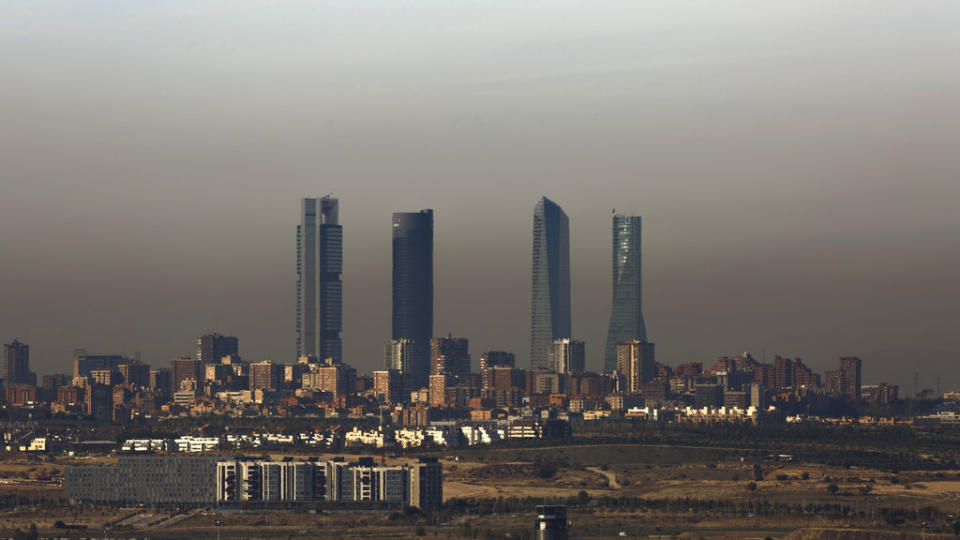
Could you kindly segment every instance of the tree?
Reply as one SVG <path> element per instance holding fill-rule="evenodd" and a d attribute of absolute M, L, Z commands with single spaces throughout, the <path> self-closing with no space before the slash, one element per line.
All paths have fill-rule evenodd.
<path fill-rule="evenodd" d="M 830 483 L 827 488 L 828 492 L 832 495 L 836 495 L 838 493 L 839 489 L 838 485 L 834 483 Z"/>
<path fill-rule="evenodd" d="M 577 494 L 577 504 L 582 506 L 587 504 L 591 500 L 589 495 L 586 491 L 582 490 Z"/>
<path fill-rule="evenodd" d="M 753 469 L 754 481 L 762 481 L 763 479 L 763 471 L 762 467 L 758 464 L 754 464 Z"/>
<path fill-rule="evenodd" d="M 757 484 L 754 482 L 749 482 L 751 483 L 747 484 L 747 489 L 751 491 L 755 491 L 757 488 Z"/>

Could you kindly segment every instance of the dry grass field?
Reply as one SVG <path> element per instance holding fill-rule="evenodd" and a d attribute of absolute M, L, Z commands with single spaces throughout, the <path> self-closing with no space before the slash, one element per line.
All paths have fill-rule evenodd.
<path fill-rule="evenodd" d="M 754 538 L 896 540 L 920 533 L 919 523 L 907 523 L 892 532 L 880 515 L 884 507 L 914 508 L 931 507 L 960 517 L 960 471 L 890 473 L 866 468 L 842 467 L 768 460 L 757 463 L 725 449 L 677 448 L 636 445 L 586 445 L 546 448 L 469 450 L 440 454 L 445 476 L 445 499 L 534 499 L 546 501 L 586 496 L 588 504 L 570 507 L 575 536 L 587 538 L 634 537 L 693 538 Z M 42 535 L 174 538 L 244 538 L 338 537 L 343 538 L 414 538 L 418 531 L 435 538 L 490 537 L 517 537 L 530 529 L 533 515 L 527 510 L 504 513 L 455 515 L 440 524 L 435 516 L 409 517 L 396 512 L 233 511 L 79 507 L 67 505 L 58 481 L 66 464 L 111 462 L 111 458 L 46 460 L 10 453 L 0 463 L 0 499 L 6 501 L 0 512 L 0 536 L 12 536 L 15 529 L 26 530 L 35 525 Z M 589 504 L 591 500 L 622 497 L 655 500 L 725 501 L 734 504 L 840 505 L 844 512 L 753 516 L 723 508 L 616 508 Z M 402 463 L 410 458 L 385 457 L 386 464 Z M 308 457 L 302 454 L 274 454 L 270 457 Z M 931 528 L 922 534 L 935 539 L 938 530 Z M 327 459 L 337 454 L 308 456 Z"/>

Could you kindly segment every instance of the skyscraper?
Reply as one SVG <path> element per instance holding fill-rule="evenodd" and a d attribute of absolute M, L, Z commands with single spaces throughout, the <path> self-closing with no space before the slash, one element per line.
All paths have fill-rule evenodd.
<path fill-rule="evenodd" d="M 570 268 L 569 245 L 569 220 L 559 205 L 543 196 L 534 208 L 533 231 L 531 335 L 530 363 L 532 369 L 549 369 L 548 355 L 554 340 L 571 337 Z"/>
<path fill-rule="evenodd" d="M 301 222 L 297 229 L 297 356 L 315 356 L 320 359 L 333 358 L 338 362 L 342 360 L 342 347 L 340 333 L 342 326 L 342 228 L 338 223 L 338 199 L 324 197 L 319 199 L 307 198 L 301 200 Z"/>
<path fill-rule="evenodd" d="M 396 340 L 405 338 L 413 341 L 414 353 L 408 368 L 412 382 L 417 389 L 427 385 L 429 375 L 430 343 L 433 325 L 433 211 L 428 209 L 413 213 L 394 213 L 392 225 L 393 237 L 393 265 L 392 282 L 393 294 L 392 339 Z"/>
<path fill-rule="evenodd" d="M 35 384 L 35 375 L 34 377 L 34 383 L 31 382 L 31 374 L 29 368 L 29 346 L 15 339 L 12 343 L 4 344 L 2 372 L 2 376 L 6 385 L 14 384 Z"/>
<path fill-rule="evenodd" d="M 645 343 L 647 339 L 642 311 L 641 278 L 641 217 L 616 214 L 613 218 L 613 240 L 612 261 L 613 295 L 611 316 L 606 344 L 603 368 L 607 373 L 617 369 L 617 344 L 638 340 Z"/>

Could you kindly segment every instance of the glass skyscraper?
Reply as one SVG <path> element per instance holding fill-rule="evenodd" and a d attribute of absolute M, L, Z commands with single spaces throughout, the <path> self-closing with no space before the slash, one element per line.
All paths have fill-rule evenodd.
<path fill-rule="evenodd" d="M 569 219 L 559 205 L 543 196 L 534 207 L 533 231 L 531 336 L 530 363 L 532 369 L 550 369 L 548 358 L 555 339 L 571 338 L 571 310 L 569 236 Z"/>
<path fill-rule="evenodd" d="M 320 359 L 332 358 L 337 362 L 342 361 L 342 347 L 340 333 L 342 326 L 342 228 L 338 223 L 338 199 L 325 197 L 318 199 L 305 197 L 301 202 L 301 222 L 297 229 L 297 356 L 314 356 Z"/>
<path fill-rule="evenodd" d="M 604 371 L 609 372 L 617 369 L 617 344 L 635 341 L 646 343 L 647 339 L 642 311 L 641 276 L 641 217 L 616 214 L 613 218 L 612 232 L 613 236 L 612 263 L 613 293 L 612 308 L 604 359 Z"/>
<path fill-rule="evenodd" d="M 392 322 L 392 340 L 406 339 L 412 340 L 414 353 L 408 366 L 409 378 L 417 389 L 427 386 L 429 374 L 430 345 L 433 329 L 434 291 L 433 284 L 433 211 L 428 209 L 417 212 L 393 214 L 393 266 L 392 281 L 393 299 Z"/>

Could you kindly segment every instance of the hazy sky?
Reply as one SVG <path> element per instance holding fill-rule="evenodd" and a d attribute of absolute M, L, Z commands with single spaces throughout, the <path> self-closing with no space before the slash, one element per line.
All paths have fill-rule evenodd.
<path fill-rule="evenodd" d="M 435 208 L 439 330 L 469 337 L 475 361 L 485 349 L 508 349 L 527 364 L 532 208 L 542 194 L 558 202 L 570 216 L 575 337 L 587 341 L 588 367 L 600 368 L 610 304 L 610 210 L 641 214 L 644 221 L 644 312 L 659 360 L 673 364 L 747 350 L 801 357 L 818 370 L 835 368 L 837 355 L 862 355 L 866 381 L 912 382 L 913 369 L 933 368 L 918 351 L 942 351 L 944 387 L 958 383 L 960 282 L 960 2 L 945 1 L 630 1 L 499 0 L 240 2 L 72 2 L 0 1 L 0 339 L 30 342 L 34 369 L 41 374 L 69 370 L 72 348 L 109 352 L 142 351 L 145 362 L 157 365 L 193 351 L 196 336 L 215 329 L 238 336 L 244 358 L 292 361 L 295 344 L 295 229 L 300 197 L 336 193 L 344 232 L 344 359 L 364 371 L 381 366 L 381 344 L 390 334 L 390 212 Z"/>

